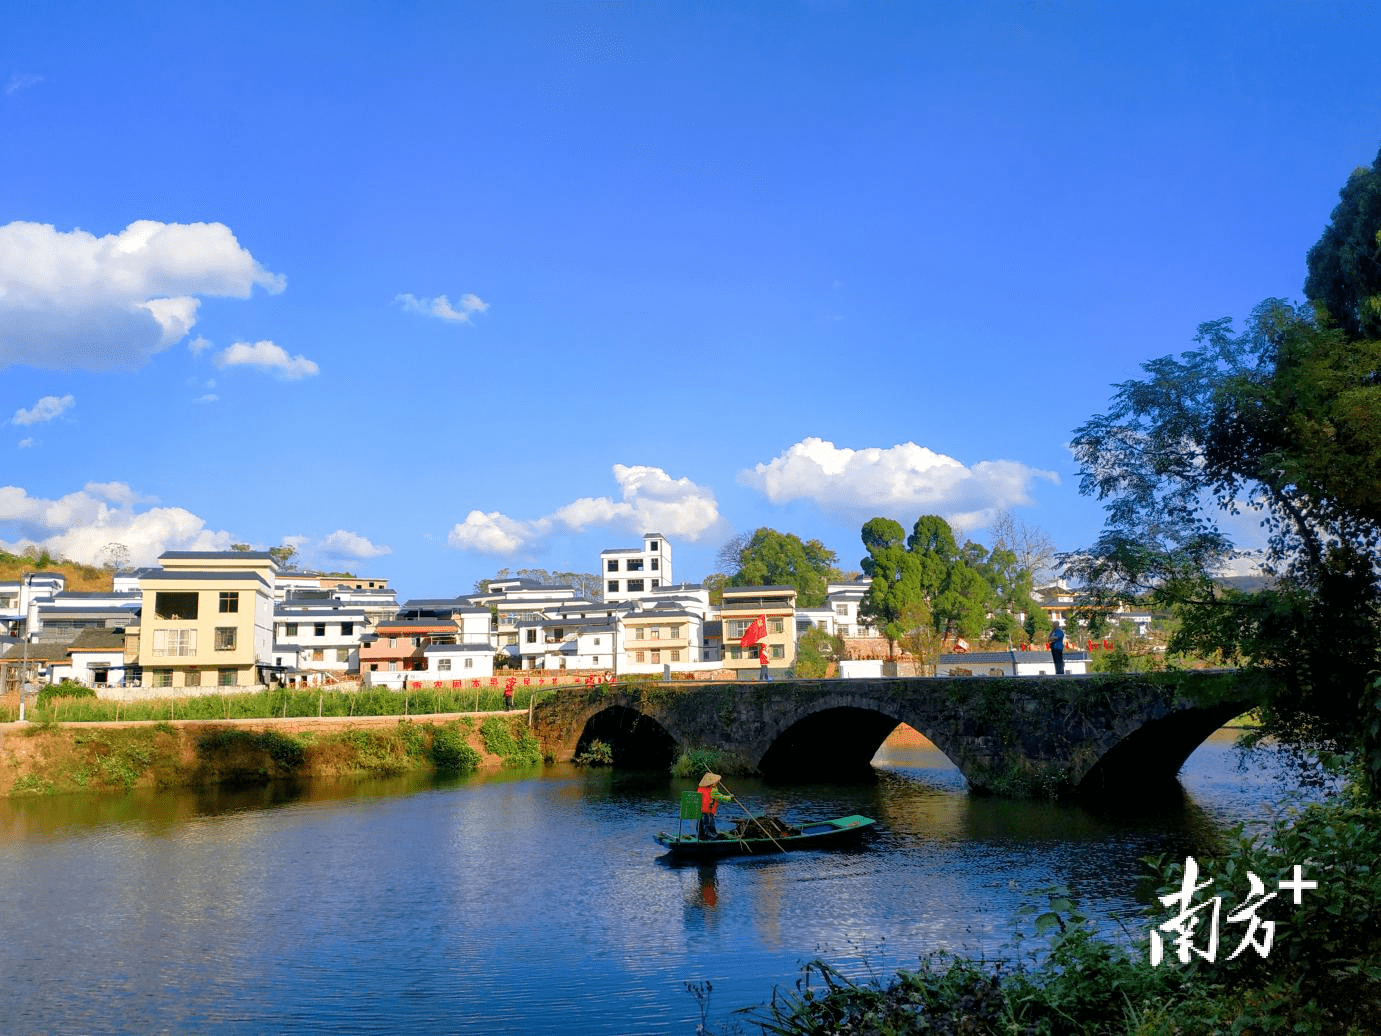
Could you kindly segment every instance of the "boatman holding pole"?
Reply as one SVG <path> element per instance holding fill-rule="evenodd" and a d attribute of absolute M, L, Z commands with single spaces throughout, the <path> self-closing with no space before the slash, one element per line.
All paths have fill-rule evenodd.
<path fill-rule="evenodd" d="M 721 792 L 718 786 L 723 777 L 708 770 L 699 782 L 698 790 L 701 797 L 701 810 L 698 827 L 698 839 L 703 840 L 712 840 L 718 837 L 715 817 L 719 802 L 732 802 L 732 796 Z"/>

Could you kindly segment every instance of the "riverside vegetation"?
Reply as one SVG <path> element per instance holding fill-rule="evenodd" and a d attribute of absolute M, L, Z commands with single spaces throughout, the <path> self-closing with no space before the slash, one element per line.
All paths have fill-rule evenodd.
<path fill-rule="evenodd" d="M 162 713 L 154 723 L 104 727 L 70 726 L 57 722 L 56 715 L 85 718 L 83 708 L 111 704 L 84 698 L 51 697 L 34 705 L 36 722 L 0 741 L 0 795 L 39 795 L 88 790 L 124 790 L 143 785 L 160 788 L 222 784 L 254 784 L 295 777 L 385 776 L 413 771 L 464 774 L 485 766 L 528 767 L 541 762 L 540 746 L 528 730 L 524 716 L 492 716 L 478 723 L 467 715 L 439 723 L 404 717 L 391 725 L 315 730 L 280 730 L 168 721 L 167 710 L 184 719 L 224 719 L 223 715 L 189 716 L 199 699 L 140 704 Z M 265 718 L 265 709 L 254 710 L 252 701 L 228 706 L 232 717 Z M 235 696 L 274 706 L 272 714 L 281 716 L 278 699 L 271 694 Z M 396 704 L 393 710 L 355 711 L 356 716 L 396 716 Z M 289 715 L 317 715 L 315 711 L 289 710 Z"/>

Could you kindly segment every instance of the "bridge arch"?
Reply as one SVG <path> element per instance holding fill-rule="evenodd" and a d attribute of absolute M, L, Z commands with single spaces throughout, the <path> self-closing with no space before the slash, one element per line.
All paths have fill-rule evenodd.
<path fill-rule="evenodd" d="M 614 703 L 595 711 L 584 720 L 572 751 L 572 758 L 581 758 L 597 740 L 610 748 L 613 766 L 631 769 L 656 769 L 669 770 L 677 757 L 679 746 L 677 738 L 668 731 L 664 725 L 651 715 L 625 704 Z"/>

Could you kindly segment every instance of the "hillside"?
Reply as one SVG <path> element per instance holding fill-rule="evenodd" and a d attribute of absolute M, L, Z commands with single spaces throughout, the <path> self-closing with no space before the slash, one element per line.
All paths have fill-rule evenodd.
<path fill-rule="evenodd" d="M 0 582 L 11 582 L 20 580 L 23 576 L 36 571 L 50 571 L 62 573 L 67 579 L 66 590 L 71 591 L 110 591 L 113 585 L 113 571 L 94 566 L 56 560 L 45 552 L 33 556 L 15 555 L 0 550 Z"/>

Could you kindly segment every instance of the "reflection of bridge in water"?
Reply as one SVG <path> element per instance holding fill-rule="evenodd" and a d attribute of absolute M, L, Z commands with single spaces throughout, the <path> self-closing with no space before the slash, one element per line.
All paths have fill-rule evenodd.
<path fill-rule="evenodd" d="M 1191 752 L 1219 727 L 1251 706 L 1236 689 L 1236 673 L 1189 673 L 1047 678 L 898 678 L 692 685 L 654 683 L 563 691 L 535 705 L 534 727 L 548 757 L 567 762 L 596 739 L 611 746 L 616 766 L 668 767 L 681 752 L 707 748 L 719 752 L 726 768 L 773 777 L 807 774 L 817 777 L 866 768 L 888 734 L 904 722 L 929 738 L 958 768 L 974 791 L 1006 794 L 1049 796 L 1117 794 L 1172 780 Z"/>

